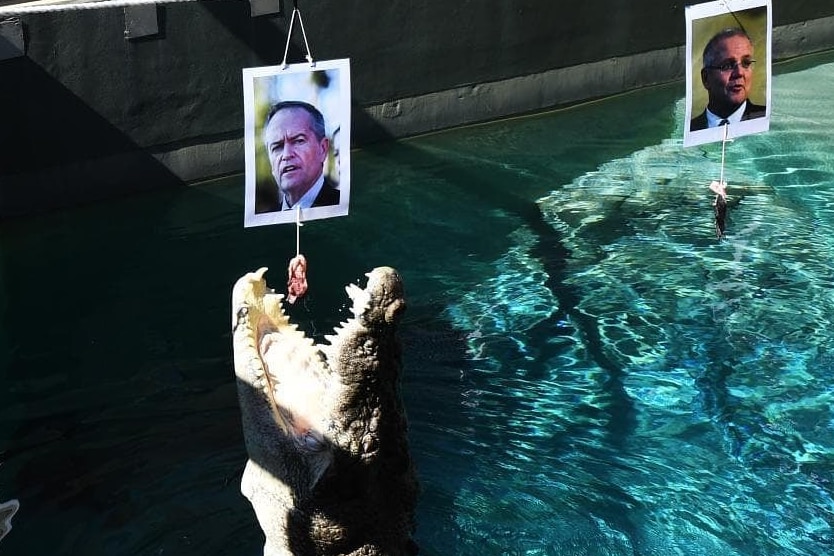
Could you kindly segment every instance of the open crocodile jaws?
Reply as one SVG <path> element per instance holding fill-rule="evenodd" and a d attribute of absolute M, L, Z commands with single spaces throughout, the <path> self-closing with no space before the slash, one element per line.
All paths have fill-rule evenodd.
<path fill-rule="evenodd" d="M 384 266 L 370 271 L 365 289 L 352 284 L 345 289 L 351 299 L 353 317 L 335 329 L 325 345 L 317 345 L 289 322 L 281 304 L 285 297 L 266 287 L 265 267 L 239 278 L 232 291 L 233 350 L 244 436 L 249 457 L 241 483 L 241 491 L 250 500 L 266 539 L 264 555 L 416 555 L 413 516 L 418 486 L 408 447 L 406 418 L 400 396 L 401 352 L 396 327 L 405 307 L 401 278 L 395 270 Z"/>

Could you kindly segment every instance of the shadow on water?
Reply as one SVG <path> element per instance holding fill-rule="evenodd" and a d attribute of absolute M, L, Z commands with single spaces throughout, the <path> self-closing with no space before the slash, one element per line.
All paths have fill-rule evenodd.
<path fill-rule="evenodd" d="M 21 502 L 12 533 L 2 541 L 9 554 L 66 554 L 257 554 L 263 545 L 253 512 L 238 490 L 245 456 L 231 362 L 229 298 L 232 284 L 241 275 L 260 266 L 271 266 L 270 282 L 281 284 L 296 232 L 292 227 L 242 229 L 242 177 L 219 185 L 158 191 L 124 200 L 3 223 L 0 336 L 3 348 L 0 378 L 6 386 L 0 397 L 0 494 L 14 492 Z M 347 297 L 340 286 L 365 271 L 364 261 L 351 252 L 333 252 L 330 256 L 312 259 L 309 294 L 299 311 L 309 329 L 322 334 L 343 318 Z M 327 253 L 327 238 L 310 225 L 304 241 L 308 253 Z"/>
<path fill-rule="evenodd" d="M 634 394 L 634 374 L 610 346 L 610 324 L 586 309 L 591 290 L 576 280 L 576 246 L 542 214 L 538 199 L 607 163 L 670 137 L 680 85 L 670 85 L 545 115 L 473 127 L 354 151 L 351 216 L 305 224 L 301 247 L 310 262 L 310 295 L 290 310 L 308 334 L 319 340 L 346 315 L 348 299 L 341 288 L 375 266 L 392 265 L 403 275 L 408 309 L 400 328 L 404 349 L 403 391 L 409 418 L 411 446 L 423 487 L 418 513 L 418 541 L 425 554 L 501 553 L 510 546 L 573 555 L 605 529 L 636 554 L 650 546 L 644 524 L 651 503 L 639 498 L 642 476 L 632 485 L 635 443 L 654 441 L 642 428 L 647 402 Z M 20 499 L 14 530 L 2 543 L 12 553 L 121 554 L 258 554 L 263 543 L 253 512 L 238 490 L 245 456 L 231 362 L 229 298 L 232 283 L 244 273 L 268 265 L 267 282 L 280 286 L 296 243 L 293 226 L 242 229 L 242 177 L 196 187 L 170 189 L 113 202 L 3 224 L 2 283 L 4 362 L 0 376 L 9 388 L 0 394 L 0 499 Z M 735 360 L 700 375 L 706 413 L 729 411 Z M 612 246 L 638 237 L 640 219 L 616 212 L 588 234 L 590 241 Z M 697 359 L 719 362 L 724 345 L 715 340 L 716 352 Z M 642 287 L 637 279 L 621 276 L 623 289 Z M 754 410 L 742 407 L 728 422 L 739 422 Z M 686 362 L 688 352 L 670 354 Z M 691 206 L 675 200 L 677 211 Z"/>
<path fill-rule="evenodd" d="M 241 178 L 221 186 L 160 191 L 128 199 L 4 223 L 1 261 L 4 310 L 0 326 L 4 349 L 0 377 L 7 387 L 0 395 L 0 493 L 16 492 L 22 504 L 13 532 L 2 543 L 10 553 L 115 554 L 157 554 L 161 550 L 182 554 L 256 553 L 261 544 L 251 509 L 239 493 L 239 474 L 245 459 L 231 363 L 229 298 L 232 284 L 241 275 L 262 265 L 276 268 L 268 275 L 280 284 L 290 252 L 279 246 L 294 245 L 294 230 L 289 227 L 242 229 L 242 182 Z M 335 253 L 329 259 L 336 269 L 330 275 L 314 261 L 306 307 L 309 322 L 316 323 L 319 307 L 335 308 L 340 289 L 329 280 L 360 273 L 350 253 Z M 325 243 L 313 232 L 308 235 L 312 253 Z M 320 328 L 332 327 L 339 317 L 333 313 Z"/>
<path fill-rule="evenodd" d="M 21 506 L 12 535 L 4 539 L 4 549 L 21 554 L 157 554 L 162 549 L 178 553 L 224 553 L 245 543 L 236 533 L 250 518 L 233 477 L 245 459 L 230 363 L 227 300 L 236 272 L 233 249 L 221 264 L 215 256 L 221 222 L 232 223 L 227 202 L 189 190 L 158 192 L 109 205 L 98 205 L 5 224 L 2 261 L 4 312 L 1 332 L 9 349 L 2 370 L 4 389 L 0 415 L 3 444 L 0 490 L 20 492 Z M 230 530 L 230 535 L 207 538 L 201 528 Z M 230 241 L 241 240 L 239 226 L 229 226 Z"/>

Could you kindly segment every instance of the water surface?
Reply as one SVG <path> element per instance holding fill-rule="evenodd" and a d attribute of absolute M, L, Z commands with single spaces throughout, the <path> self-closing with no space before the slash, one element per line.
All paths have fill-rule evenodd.
<path fill-rule="evenodd" d="M 729 145 L 726 170 L 731 201 L 727 237 L 719 242 L 714 235 L 709 181 L 719 177 L 720 145 L 682 149 L 677 121 L 683 116 L 680 84 L 654 88 L 557 112 L 463 129 L 355 152 L 351 216 L 306 224 L 301 248 L 310 261 L 310 295 L 293 313 L 318 338 L 346 314 L 342 286 L 376 265 L 392 265 L 404 275 L 409 306 L 401 331 L 405 350 L 404 393 L 422 485 L 417 536 L 424 555 L 808 555 L 834 552 L 832 316 L 834 312 L 834 143 L 834 56 L 827 54 L 784 65 L 774 79 L 772 130 Z M 235 278 L 262 265 L 272 267 L 267 279 L 279 285 L 296 244 L 293 226 L 242 229 L 242 178 L 183 188 L 2 224 L 0 250 L 0 379 L 0 500 L 21 500 L 13 531 L 0 544 L 2 554 L 155 555 L 259 554 L 263 540 L 248 502 L 238 493 L 244 453 L 231 361 L 229 295 Z"/>

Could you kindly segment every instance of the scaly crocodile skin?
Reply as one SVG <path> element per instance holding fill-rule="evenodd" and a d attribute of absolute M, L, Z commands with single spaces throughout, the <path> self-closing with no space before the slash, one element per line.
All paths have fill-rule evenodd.
<path fill-rule="evenodd" d="M 317 345 L 290 323 L 282 308 L 283 296 L 268 288 L 264 278 L 266 267 L 245 275 L 236 282 L 232 295 L 232 317 L 234 358 L 245 441 L 249 457 L 240 488 L 252 504 L 266 539 L 264 555 L 415 555 L 413 512 L 419 490 L 407 442 L 407 423 L 400 395 L 401 351 L 396 328 L 405 306 L 401 278 L 392 268 L 382 267 L 369 272 L 365 290 L 351 284 L 346 290 L 353 303 L 353 317 L 336 329 L 326 345 Z"/>

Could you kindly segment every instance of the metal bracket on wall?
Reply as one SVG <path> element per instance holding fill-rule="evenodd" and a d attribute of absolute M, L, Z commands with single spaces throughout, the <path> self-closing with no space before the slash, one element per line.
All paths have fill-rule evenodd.
<path fill-rule="evenodd" d="M 124 34 L 125 38 L 130 40 L 142 38 L 159 34 L 158 15 L 158 8 L 156 4 L 150 4 L 148 5 L 142 5 L 128 6 L 124 8 L 125 29 Z"/>
<path fill-rule="evenodd" d="M 18 18 L 9 18 L 11 19 L 0 20 L 0 60 L 5 60 L 24 56 L 25 51 L 25 47 L 21 22 Z"/>
<path fill-rule="evenodd" d="M 279 15 L 283 14 L 283 0 L 249 0 L 251 11 L 251 17 L 255 17 L 265 15 L 270 15 L 275 14 Z"/>

